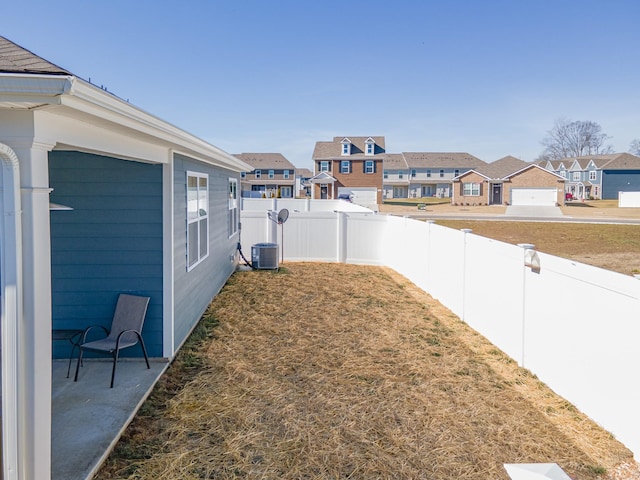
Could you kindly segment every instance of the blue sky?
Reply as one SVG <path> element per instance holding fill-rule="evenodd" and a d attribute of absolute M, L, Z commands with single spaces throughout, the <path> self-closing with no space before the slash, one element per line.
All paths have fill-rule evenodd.
<path fill-rule="evenodd" d="M 0 34 L 83 78 L 89 79 L 137 106 L 230 152 L 281 152 L 298 167 L 310 167 L 314 142 L 340 136 L 386 136 L 387 152 L 418 151 L 466 151 L 488 162 L 509 155 L 533 161 L 543 149 L 540 142 L 558 118 L 599 122 L 616 151 L 627 151 L 632 140 L 640 137 L 640 0 L 444 0 L 344 1 L 240 0 L 113 0 L 19 1 L 1 0 Z"/>

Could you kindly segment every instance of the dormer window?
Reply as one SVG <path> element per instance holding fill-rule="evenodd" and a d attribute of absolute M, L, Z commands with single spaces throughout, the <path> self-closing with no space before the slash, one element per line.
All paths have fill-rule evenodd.
<path fill-rule="evenodd" d="M 346 156 L 351 154 L 351 142 L 348 138 L 344 138 L 341 143 L 342 146 L 341 155 Z"/>
<path fill-rule="evenodd" d="M 375 142 L 370 136 L 365 142 L 365 155 L 374 155 L 375 149 Z"/>

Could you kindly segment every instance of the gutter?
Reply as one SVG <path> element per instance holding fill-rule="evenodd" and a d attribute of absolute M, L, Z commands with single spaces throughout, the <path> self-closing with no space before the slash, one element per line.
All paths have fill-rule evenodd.
<path fill-rule="evenodd" d="M 1 180 L 0 193 L 2 197 L 2 219 L 0 223 L 0 255 L 1 317 L 2 345 L 1 350 L 2 396 L 2 473 L 5 480 L 16 480 L 21 478 L 23 456 L 19 450 L 18 445 L 25 445 L 24 439 L 19 436 L 20 413 L 18 388 L 19 340 L 19 327 L 22 323 L 22 246 L 21 213 L 19 178 L 19 162 L 17 156 L 10 147 L 0 143 Z"/>

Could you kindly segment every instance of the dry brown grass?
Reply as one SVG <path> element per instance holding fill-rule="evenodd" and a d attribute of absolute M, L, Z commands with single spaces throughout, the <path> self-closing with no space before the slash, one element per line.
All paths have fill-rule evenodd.
<path fill-rule="evenodd" d="M 626 448 L 471 329 L 433 299 L 405 279 L 387 269 L 354 265 L 293 263 L 278 271 L 237 272 L 210 306 L 199 327 L 145 405 L 97 477 L 101 479 L 339 479 L 508 479 L 501 464 L 520 462 L 556 462 L 575 479 L 612 478 L 621 467 L 638 472 Z"/>
<path fill-rule="evenodd" d="M 524 243 L 532 243 L 540 251 L 625 274 L 640 273 L 640 225 L 606 224 L 570 223 L 514 222 L 467 220 L 436 220 L 438 224 L 452 228 L 470 228 L 476 234 L 513 244 Z"/>

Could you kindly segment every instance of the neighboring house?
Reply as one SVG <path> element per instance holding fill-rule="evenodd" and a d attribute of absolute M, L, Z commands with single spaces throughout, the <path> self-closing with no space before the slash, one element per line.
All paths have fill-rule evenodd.
<path fill-rule="evenodd" d="M 305 167 L 296 169 L 295 189 L 295 193 L 297 197 L 301 197 L 305 198 L 311 196 L 311 185 L 310 180 L 313 176 L 313 172 Z"/>
<path fill-rule="evenodd" d="M 243 197 L 268 198 L 293 198 L 296 192 L 295 169 L 294 165 L 280 153 L 243 153 L 234 155 L 234 156 L 252 167 L 254 171 L 248 172 L 243 172 L 241 183 Z"/>
<path fill-rule="evenodd" d="M 316 143 L 312 157 L 314 164 L 314 175 L 310 180 L 313 186 L 312 191 L 312 198 L 319 199 L 335 199 L 341 194 L 353 196 L 353 202 L 366 206 L 374 206 L 382 203 L 382 191 L 383 161 L 385 157 L 385 137 L 378 137 L 334 137 L 332 141 L 320 141 Z"/>
<path fill-rule="evenodd" d="M 496 161 L 461 174 L 453 180 L 453 188 L 452 203 L 463 205 L 533 205 L 554 206 L 564 204 L 564 178 L 533 163 L 528 163 L 511 156 L 507 156 Z"/>
<path fill-rule="evenodd" d="M 453 179 L 466 171 L 486 165 L 485 162 L 472 155 L 462 152 L 403 152 L 400 159 L 396 154 L 388 155 L 385 161 L 384 198 L 411 198 L 430 197 L 447 198 L 451 197 L 451 189 Z"/>
<path fill-rule="evenodd" d="M 565 190 L 574 199 L 618 199 L 618 192 L 631 192 L 640 191 L 640 157 L 627 153 L 597 155 L 569 158 L 557 161 L 545 161 L 538 163 L 543 167 L 566 178 Z"/>
<path fill-rule="evenodd" d="M 402 154 L 388 154 L 384 157 L 383 164 L 383 199 L 400 198 L 409 198 L 409 192 L 410 171 L 406 161 Z"/>
<path fill-rule="evenodd" d="M 172 358 L 237 265 L 240 173 L 252 169 L 246 163 L 14 44 L 0 36 L 0 209 L 2 214 L 0 252 L 2 410 L 2 478 L 47 480 L 51 474 L 51 357 L 68 358 L 69 350 L 61 345 L 52 348 L 52 328 L 83 328 L 95 322 L 110 322 L 118 293 L 127 292 L 151 297 L 143 334 L 150 356 Z M 73 208 L 62 212 L 55 203 Z"/>

